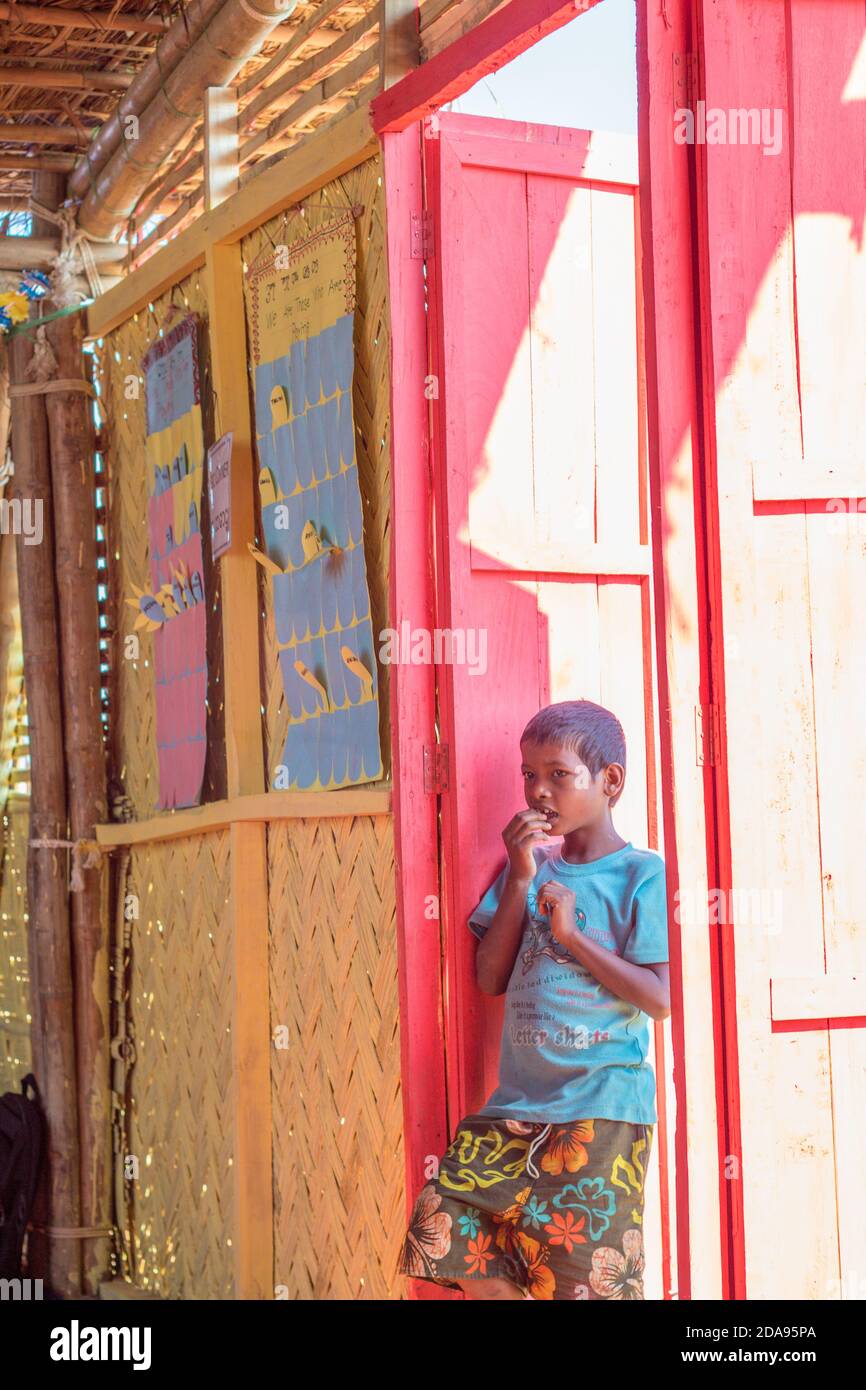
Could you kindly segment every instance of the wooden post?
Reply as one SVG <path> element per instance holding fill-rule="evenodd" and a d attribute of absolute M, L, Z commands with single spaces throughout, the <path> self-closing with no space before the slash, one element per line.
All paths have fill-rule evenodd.
<path fill-rule="evenodd" d="M 259 664 L 259 606 L 256 567 L 245 546 L 254 538 L 254 467 L 244 318 L 243 273 L 240 245 L 208 245 L 205 273 L 217 430 L 234 434 L 231 464 L 232 549 L 220 559 L 221 579 L 228 798 L 265 791 Z M 230 834 L 230 918 L 232 938 L 234 997 L 232 1036 L 234 1052 L 234 1213 L 235 1295 L 241 1299 L 274 1298 L 274 1285 L 270 1015 L 269 1011 L 267 845 L 265 822 L 232 823 Z"/>
<path fill-rule="evenodd" d="M 59 663 L 58 625 L 53 562 L 53 518 L 47 423 L 43 396 L 38 395 L 12 396 L 13 471 L 11 496 L 42 514 L 42 537 L 37 544 L 20 532 L 16 538 L 31 764 L 31 838 L 65 839 L 67 835 L 66 787 Z M 47 1159 L 33 1218 L 43 1225 L 78 1227 L 80 1223 L 78 1126 L 66 851 L 28 848 L 27 877 L 29 920 L 28 942 L 31 992 L 33 1070 L 40 1088 L 47 1121 Z M 80 1242 L 74 1238 L 47 1238 L 33 1233 L 30 1240 L 31 1274 L 46 1278 L 54 1292 L 71 1299 L 81 1295 Z M 18 335 L 10 341 L 10 385 L 27 385 L 25 372 L 34 348 L 31 335 Z"/>
<path fill-rule="evenodd" d="M 44 396 L 48 424 L 55 525 L 55 570 L 58 604 L 70 839 L 94 839 L 96 824 L 107 820 L 105 757 L 100 712 L 100 689 L 92 407 L 89 392 L 53 391 Z M 75 1030 L 81 1169 L 81 1220 L 84 1227 L 107 1228 L 111 1223 L 110 1041 L 106 865 L 83 870 L 84 888 L 71 894 Z M 57 378 L 85 382 L 82 314 L 72 314 L 48 323 L 46 333 L 57 361 Z M 100 1280 L 110 1273 L 111 1238 L 82 1241 L 83 1292 L 96 1295 Z"/>
<path fill-rule="evenodd" d="M 380 38 L 379 43 L 381 87 L 383 91 L 404 77 L 408 71 L 418 66 L 420 42 L 418 0 L 381 0 L 380 11 Z"/>
<path fill-rule="evenodd" d="M 238 134 L 238 112 L 237 89 L 229 87 L 208 87 L 204 94 L 204 176 L 205 210 L 209 212 L 239 189 Z"/>
<path fill-rule="evenodd" d="M 449 1142 L 442 1032 L 444 971 L 439 932 L 422 919 L 420 905 L 439 895 L 436 798 L 424 789 L 423 750 L 435 741 L 435 688 L 433 666 L 396 663 L 391 669 L 391 708 L 397 896 L 397 940 L 400 1001 L 400 1033 L 407 1219 L 426 1179 L 428 1155 L 442 1152 Z M 434 629 L 435 605 L 429 558 L 433 547 L 428 444 L 429 429 L 425 379 L 428 370 L 424 262 L 413 258 L 406 230 L 411 213 L 423 209 L 422 133 L 419 125 L 383 137 L 391 340 L 391 509 L 389 585 L 390 623 L 399 630 L 405 619 L 416 629 Z M 448 1302 L 454 1296 L 428 1281 L 410 1282 L 410 1298 Z"/>

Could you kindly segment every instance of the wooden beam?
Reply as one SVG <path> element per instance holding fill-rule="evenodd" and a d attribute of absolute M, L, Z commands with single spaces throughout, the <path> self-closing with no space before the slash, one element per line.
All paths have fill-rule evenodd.
<path fill-rule="evenodd" d="M 1 3 L 0 8 L 0 20 L 31 26 L 95 29 L 110 32 L 123 32 L 161 35 L 169 25 L 161 19 L 146 19 L 113 10 L 92 11 L 20 4 Z"/>
<path fill-rule="evenodd" d="M 390 707 L 393 736 L 394 834 L 396 865 L 397 946 L 406 1203 L 406 1219 L 426 1179 L 428 1155 L 442 1152 L 449 1139 L 442 1034 L 442 949 L 437 922 L 431 932 L 421 929 L 419 905 L 439 898 L 436 798 L 424 790 L 423 747 L 434 739 L 435 687 L 433 667 L 396 662 L 391 668 Z M 428 438 L 428 404 L 424 388 L 428 365 L 424 262 L 412 256 L 407 227 L 411 213 L 422 213 L 424 202 L 420 127 L 416 126 L 383 139 L 390 330 L 391 454 L 391 517 L 400 517 L 400 525 L 390 527 L 389 612 L 396 627 L 407 617 L 415 627 L 432 630 L 436 621 L 430 557 L 432 549 Z M 447 1296 L 428 1283 L 410 1284 L 410 1297 L 441 1300 Z"/>
<path fill-rule="evenodd" d="M 285 134 L 304 116 L 336 99 L 348 88 L 352 86 L 366 74 L 377 67 L 377 52 L 373 41 L 350 63 L 316 83 L 301 94 L 289 105 L 272 118 L 268 124 L 257 131 L 240 147 L 240 164 L 245 164 L 254 153 L 266 150 L 271 143 Z M 378 73 L 375 79 L 374 90 L 378 90 Z"/>
<path fill-rule="evenodd" d="M 255 542 L 254 500 L 256 483 L 245 335 L 240 329 L 244 324 L 243 268 L 239 243 L 207 247 L 205 274 L 217 431 L 233 435 L 231 466 L 231 548 L 221 559 L 221 611 L 223 632 L 225 720 L 227 753 L 227 788 L 229 797 L 266 791 L 262 738 L 259 636 L 259 605 L 256 566 L 246 546 Z"/>
<path fill-rule="evenodd" d="M 866 976 L 836 974 L 809 976 L 775 976 L 770 978 L 771 1016 L 773 1022 L 862 1018 L 866 1015 Z"/>
<path fill-rule="evenodd" d="M 249 130 L 260 113 L 278 102 L 285 96 L 319 75 L 340 58 L 365 42 L 377 23 L 377 12 L 372 10 L 331 44 L 289 71 L 285 76 L 265 87 L 253 101 L 244 109 L 241 121 L 244 131 Z M 333 76 L 340 77 L 342 69 L 338 69 Z M 349 85 L 348 80 L 336 89 L 341 90 L 343 85 Z"/>
<path fill-rule="evenodd" d="M 637 6 L 637 47 L 640 174 L 638 259 L 644 308 L 637 318 L 645 327 L 647 433 L 651 503 L 660 757 L 665 858 L 670 928 L 671 1023 L 676 1085 L 674 1148 L 675 1201 L 671 1285 L 680 1300 L 731 1298 L 720 1274 L 728 1241 L 724 1213 L 730 1187 L 741 1187 L 723 1175 L 722 1100 L 716 1089 L 720 1070 L 710 1036 L 721 1009 L 716 993 L 715 934 L 681 925 L 676 896 L 681 884 L 704 902 L 710 886 L 719 884 L 718 867 L 707 862 L 715 844 L 713 769 L 696 763 L 695 705 L 710 702 L 705 673 L 709 660 L 704 601 L 707 585 L 698 493 L 702 471 L 695 325 L 698 315 L 693 277 L 693 236 L 689 147 L 671 139 L 675 56 L 690 51 L 692 18 L 687 0 L 667 0 L 666 6 Z M 667 1144 L 666 1125 L 660 1108 L 659 1139 Z"/>
<path fill-rule="evenodd" d="M 495 10 L 501 7 L 508 0 L 459 0 L 437 16 L 425 10 L 421 38 L 421 55 L 423 63 L 429 61 L 445 48 L 456 41 L 464 33 L 476 27 Z"/>
<path fill-rule="evenodd" d="M 210 243 L 233 244 L 264 221 L 375 154 L 380 145 L 370 125 L 369 104 L 365 104 L 356 111 L 304 141 L 210 213 L 204 213 L 196 222 L 129 276 L 118 287 L 99 297 L 88 309 L 88 336 L 97 337 L 109 332 L 204 261 L 206 248 Z"/>
<path fill-rule="evenodd" d="M 30 157 L 25 154 L 17 155 L 4 154 L 0 156 L 0 170 L 30 172 L 68 172 L 73 168 L 77 157 L 58 152 L 47 156 Z"/>
<path fill-rule="evenodd" d="M 107 91 L 127 88 L 134 79 L 131 73 L 95 71 L 83 71 L 0 65 L 0 86 L 18 86 L 38 88 L 62 88 Z"/>
<path fill-rule="evenodd" d="M 272 1046 L 269 1000 L 269 910 L 266 829 L 264 824 L 233 824 L 230 831 L 230 875 L 229 926 L 231 934 L 233 1002 L 232 1006 L 233 1158 L 232 1252 L 234 1260 L 234 1298 L 246 1300 L 274 1299 L 274 1248 L 273 1135 L 270 1069 Z"/>
<path fill-rule="evenodd" d="M 0 143 L 12 143 L 54 145 L 72 144 L 83 149 L 88 145 L 91 133 L 83 126 L 81 130 L 68 126 L 47 125 L 18 123 L 2 123 L 0 127 Z"/>
<path fill-rule="evenodd" d="M 239 190 L 238 139 L 238 96 L 236 87 L 208 87 L 204 94 L 204 190 L 205 210 L 210 211 Z"/>
<path fill-rule="evenodd" d="M 285 46 L 276 53 L 239 85 L 239 95 L 243 97 L 262 86 L 270 77 L 287 63 L 292 56 L 321 26 L 333 12 L 341 7 L 345 0 L 322 0 L 308 17 L 291 31 L 285 31 L 286 41 Z M 272 36 L 272 40 L 282 36 L 278 30 Z"/>
<path fill-rule="evenodd" d="M 484 76 L 492 73 L 546 36 L 597 4 L 599 0 L 511 0 L 508 4 L 374 99 L 372 106 L 373 123 L 377 133 L 402 130 L 466 91 Z"/>
<path fill-rule="evenodd" d="M 535 541 L 518 536 L 503 536 L 495 552 L 470 543 L 470 566 L 472 570 L 503 571 L 522 573 L 538 573 L 540 568 L 546 573 L 566 573 L 572 575 L 595 576 L 646 577 L 652 573 L 651 546 L 636 543 L 610 544 L 582 543 L 577 537 L 565 535 L 551 521 L 551 528 L 544 540 L 542 552 Z M 540 552 L 543 556 L 543 566 L 539 558 Z"/>
<path fill-rule="evenodd" d="M 343 816 L 391 815 L 392 784 L 386 783 L 372 788 L 350 788 L 327 792 L 272 792 L 238 796 L 192 808 L 161 814 L 145 821 L 101 824 L 96 827 L 96 838 L 99 844 L 109 848 L 162 842 L 208 833 L 242 822 L 268 822 L 292 819 L 335 818 Z"/>

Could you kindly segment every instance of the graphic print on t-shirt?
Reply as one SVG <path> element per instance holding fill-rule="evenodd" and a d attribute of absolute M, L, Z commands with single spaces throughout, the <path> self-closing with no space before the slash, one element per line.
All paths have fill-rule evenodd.
<path fill-rule="evenodd" d="M 531 968 L 534 961 L 542 956 L 548 956 L 558 964 L 570 963 L 578 964 L 570 951 L 555 938 L 549 925 L 533 916 L 528 934 L 528 945 L 521 955 L 522 974 L 526 974 Z M 576 916 L 578 926 L 582 931 L 586 920 L 585 914 L 577 909 Z"/>

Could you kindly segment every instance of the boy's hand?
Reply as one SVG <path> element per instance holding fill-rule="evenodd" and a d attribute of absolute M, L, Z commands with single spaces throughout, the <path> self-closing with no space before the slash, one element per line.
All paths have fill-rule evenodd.
<path fill-rule="evenodd" d="M 530 882 L 534 879 L 537 869 L 531 847 L 536 843 L 545 843 L 550 837 L 550 823 L 543 813 L 528 808 L 517 813 L 502 832 L 502 837 L 508 852 L 511 878 Z"/>
<path fill-rule="evenodd" d="M 556 880 L 547 880 L 538 891 L 538 909 L 547 914 L 553 938 L 566 948 L 570 947 L 578 931 L 576 919 L 576 900 L 574 892 Z"/>

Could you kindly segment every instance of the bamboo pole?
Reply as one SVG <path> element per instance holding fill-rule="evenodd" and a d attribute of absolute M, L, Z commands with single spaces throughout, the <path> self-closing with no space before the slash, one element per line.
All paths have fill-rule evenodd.
<path fill-rule="evenodd" d="M 257 53 L 270 34 L 294 10 L 297 0 L 237 0 L 227 0 L 208 25 L 204 33 L 160 85 L 157 93 L 139 115 L 133 161 L 125 150 L 117 150 L 95 177 L 79 212 L 80 227 L 96 236 L 107 236 L 132 213 L 140 195 L 189 129 L 200 119 L 202 95 L 207 86 L 230 85 L 247 60 Z"/>
<path fill-rule="evenodd" d="M 86 71 L 23 67 L 0 66 L 0 86 L 17 86 L 41 88 L 63 88 L 108 91 L 127 88 L 133 80 L 133 74 L 120 72 Z"/>
<path fill-rule="evenodd" d="M 97 593 L 96 530 L 93 472 L 93 430 L 90 397 L 81 391 L 54 391 L 45 396 L 49 436 L 52 489 L 56 527 L 54 556 L 58 604 L 70 839 L 94 839 L 96 825 L 107 818 L 106 771 L 100 712 L 99 628 Z M 106 870 L 103 865 L 83 870 L 84 887 L 71 895 L 71 908 L 82 1225 L 87 1228 L 108 1228 L 111 1222 L 110 1041 Z M 57 361 L 57 377 L 62 380 L 85 379 L 82 315 L 75 314 L 50 321 L 45 331 Z M 82 1292 L 95 1296 L 101 1279 L 110 1273 L 111 1237 L 82 1240 Z"/>
<path fill-rule="evenodd" d="M 138 116 L 153 99 L 186 52 L 190 49 L 223 0 L 191 0 L 165 33 L 150 58 L 144 63 L 127 92 L 121 99 L 115 113 L 105 122 L 81 161 L 70 176 L 66 190 L 69 197 L 82 198 L 91 188 L 95 179 L 124 140 L 128 118 L 133 115 Z"/>
<path fill-rule="evenodd" d="M 19 269 L 23 266 L 30 268 L 48 268 L 52 266 L 61 246 L 60 239 L 55 235 L 47 237 L 17 237 L 0 239 L 0 269 Z M 96 266 L 118 265 L 125 259 L 126 249 L 122 245 L 95 243 L 90 246 Z M 22 199 L 19 205 L 26 208 L 26 200 Z"/>
<path fill-rule="evenodd" d="M 18 171 L 59 172 L 68 171 L 73 167 L 75 160 L 75 155 L 58 152 L 45 156 L 31 157 L 24 153 L 17 155 L 3 154 L 0 158 L 0 170 Z"/>
<path fill-rule="evenodd" d="M 28 847 L 27 882 L 29 916 L 28 941 L 31 993 L 33 1069 L 41 1092 L 47 1123 L 47 1154 L 33 1215 L 38 1224 L 76 1229 L 80 1223 L 78 1125 L 66 852 Z M 12 398 L 13 471 L 11 496 L 42 506 L 43 530 L 41 544 L 29 544 L 22 533 L 16 538 L 31 764 L 31 838 L 65 839 L 67 835 L 66 785 L 58 647 L 58 622 L 53 567 L 53 522 L 47 422 L 43 396 L 33 395 Z M 78 1239 L 47 1236 L 33 1232 L 30 1239 L 31 1273 L 44 1279 L 59 1296 L 74 1298 L 81 1294 L 80 1247 Z M 34 341 L 28 334 L 12 339 L 9 350 L 11 384 L 25 384 Z"/>
<path fill-rule="evenodd" d="M 81 131 L 71 126 L 43 125 L 32 123 L 1 123 L 0 128 L 0 141 L 7 143 L 38 144 L 73 144 L 80 147 L 87 146 L 91 134 L 83 126 Z"/>
<path fill-rule="evenodd" d="M 33 26 L 96 29 L 112 32 L 124 32 L 148 34 L 163 34 L 167 24 L 161 19 L 145 19 L 112 10 L 90 11 L 20 4 L 1 3 L 0 8 L 0 20 Z"/>

